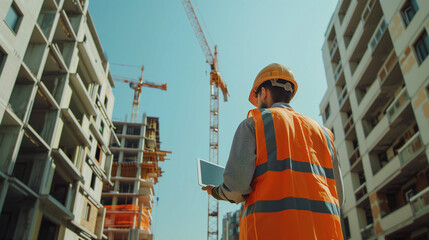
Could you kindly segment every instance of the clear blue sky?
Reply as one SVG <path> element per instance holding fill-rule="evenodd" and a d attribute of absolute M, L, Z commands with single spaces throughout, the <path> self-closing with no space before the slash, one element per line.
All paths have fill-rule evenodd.
<path fill-rule="evenodd" d="M 182 6 L 180 0 L 163 0 L 153 1 L 131 0 L 124 1 L 100 0 L 91 0 L 89 6 L 102 46 L 110 62 L 145 66 L 144 78 L 155 83 L 168 83 L 168 92 L 147 88 L 142 89 L 140 113 L 160 117 L 160 135 L 163 149 L 172 151 L 171 159 L 161 165 L 165 173 L 155 188 L 155 193 L 159 199 L 154 208 L 152 229 L 156 240 L 180 239 L 195 240 L 207 239 L 207 197 L 197 184 L 196 157 L 208 159 L 209 121 L 209 68 Z M 220 72 L 229 89 L 231 96 L 228 102 L 220 102 L 220 164 L 225 166 L 235 129 L 253 107 L 247 100 L 254 78 L 261 69 L 272 62 L 277 62 L 290 66 L 299 84 L 299 89 L 295 98 L 291 103 L 295 110 L 322 122 L 319 113 L 319 104 L 326 89 L 326 83 L 321 50 L 327 26 L 338 0 L 267 0 L 263 1 L 225 0 L 208 1 L 200 0 L 193 0 L 194 7 L 199 6 L 198 18 L 208 27 L 210 35 L 205 32 L 211 46 L 218 45 Z M 123 119 L 126 115 L 130 116 L 133 90 L 123 83 L 116 81 L 114 117 Z M 139 78 L 139 69 L 111 66 L 111 74 Z M 220 202 L 220 223 L 225 213 L 237 209 L 236 205 Z"/>

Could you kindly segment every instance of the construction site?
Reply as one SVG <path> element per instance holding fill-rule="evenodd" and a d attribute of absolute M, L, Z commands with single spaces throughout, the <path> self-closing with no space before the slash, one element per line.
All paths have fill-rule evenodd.
<path fill-rule="evenodd" d="M 1 0 L 0 8 L 0 239 L 132 240 L 185 239 L 231 240 L 240 238 L 240 224 L 245 208 L 244 203 L 232 204 L 207 195 L 198 184 L 195 158 L 203 158 L 213 164 L 225 166 L 236 128 L 254 106 L 247 102 L 248 92 L 261 66 L 277 61 L 291 65 L 301 87 L 291 105 L 298 111 L 314 119 L 333 133 L 344 186 L 345 203 L 341 207 L 339 216 L 343 239 L 429 240 L 429 59 L 429 0 L 332 0 L 321 3 L 302 1 L 280 3 L 270 0 L 265 3 L 252 1 L 247 4 L 223 1 L 213 3 L 196 0 L 176 0 L 168 3 L 143 1 L 117 3 L 89 0 Z"/>

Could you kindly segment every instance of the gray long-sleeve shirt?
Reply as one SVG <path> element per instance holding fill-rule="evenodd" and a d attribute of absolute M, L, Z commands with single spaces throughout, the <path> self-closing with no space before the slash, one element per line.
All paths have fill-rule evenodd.
<path fill-rule="evenodd" d="M 212 189 L 212 196 L 217 199 L 229 201 L 233 203 L 238 203 L 243 202 L 248 194 L 252 192 L 251 184 L 256 166 L 256 148 L 255 123 L 253 118 L 247 118 L 241 122 L 236 131 L 231 148 L 229 157 L 223 177 L 225 181 L 220 185 Z M 334 177 L 335 179 L 338 197 L 341 206 L 344 202 L 343 193 L 343 183 L 338 158 L 336 153 L 333 162 Z M 288 103 L 276 103 L 271 106 L 274 107 L 280 107 L 292 109 Z"/>

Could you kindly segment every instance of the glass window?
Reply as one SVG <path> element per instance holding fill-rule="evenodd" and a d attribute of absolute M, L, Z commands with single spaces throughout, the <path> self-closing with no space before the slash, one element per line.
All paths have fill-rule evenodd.
<path fill-rule="evenodd" d="M 7 56 L 0 48 L 0 74 L 1 74 L 4 64 L 6 60 L 6 56 Z"/>
<path fill-rule="evenodd" d="M 327 119 L 329 119 L 330 113 L 330 107 L 328 103 L 327 108 L 326 106 L 324 113 L 325 111 L 325 119 L 324 119 L 326 123 Z"/>
<path fill-rule="evenodd" d="M 6 17 L 5 20 L 6 22 L 9 26 L 15 33 L 18 31 L 22 16 L 22 15 L 15 4 L 16 3 L 12 3 L 11 7 L 10 7 Z"/>
<path fill-rule="evenodd" d="M 99 130 L 102 135 L 104 132 L 104 127 L 105 125 L 102 119 L 101 121 Z"/>
<path fill-rule="evenodd" d="M 424 32 L 418 39 L 414 45 L 414 48 L 416 52 L 418 60 L 420 64 L 425 60 L 429 53 L 429 39 L 426 31 L 424 31 Z"/>
<path fill-rule="evenodd" d="M 345 239 L 347 239 L 351 238 L 350 228 L 348 218 L 346 218 L 348 217 L 344 218 L 344 232 L 345 230 L 344 235 Z"/>
<path fill-rule="evenodd" d="M 94 189 L 95 187 L 96 179 L 96 175 L 93 171 L 91 178 L 91 182 L 90 185 L 91 189 Z"/>
<path fill-rule="evenodd" d="M 406 2 L 401 10 L 401 13 L 405 24 L 407 27 L 416 13 L 418 9 L 418 4 L 417 6 L 416 0 L 408 0 Z"/>
<path fill-rule="evenodd" d="M 104 103 L 105 108 L 107 109 L 108 102 L 108 98 L 109 97 L 105 96 Z"/>
<path fill-rule="evenodd" d="M 90 213 L 90 208 L 91 208 L 89 203 L 87 203 L 85 213 L 85 220 L 87 220 L 88 222 Z"/>

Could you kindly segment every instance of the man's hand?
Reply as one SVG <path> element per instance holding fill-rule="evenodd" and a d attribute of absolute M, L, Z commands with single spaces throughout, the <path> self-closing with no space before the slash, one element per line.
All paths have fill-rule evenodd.
<path fill-rule="evenodd" d="M 211 185 L 207 185 L 209 186 L 202 187 L 202 190 L 207 191 L 208 195 L 212 195 L 212 189 L 216 186 Z"/>

